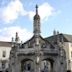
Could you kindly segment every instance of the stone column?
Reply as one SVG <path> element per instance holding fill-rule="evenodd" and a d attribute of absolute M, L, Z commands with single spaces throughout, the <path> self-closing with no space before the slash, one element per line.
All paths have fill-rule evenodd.
<path fill-rule="evenodd" d="M 37 55 L 35 55 L 34 66 L 34 72 L 41 72 L 40 67 L 40 58 L 39 60 Z"/>

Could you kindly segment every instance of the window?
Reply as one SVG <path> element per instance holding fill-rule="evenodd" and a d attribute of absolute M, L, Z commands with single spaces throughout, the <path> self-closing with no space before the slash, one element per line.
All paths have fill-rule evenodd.
<path fill-rule="evenodd" d="M 2 61 L 2 69 L 5 69 L 5 61 Z"/>
<path fill-rule="evenodd" d="M 6 51 L 3 51 L 3 53 L 2 57 L 6 57 Z"/>
<path fill-rule="evenodd" d="M 26 66 L 28 67 L 28 71 L 30 71 L 31 67 L 31 65 L 29 64 Z"/>

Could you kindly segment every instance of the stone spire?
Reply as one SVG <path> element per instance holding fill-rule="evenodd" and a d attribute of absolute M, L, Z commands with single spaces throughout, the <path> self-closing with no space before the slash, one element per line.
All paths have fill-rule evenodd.
<path fill-rule="evenodd" d="M 13 45 L 11 45 L 13 48 L 14 44 L 14 38 L 12 36 L 11 44 Z"/>
<path fill-rule="evenodd" d="M 61 42 L 63 45 L 64 41 L 63 36 L 61 36 Z"/>
<path fill-rule="evenodd" d="M 34 34 L 35 35 L 40 35 L 40 17 L 38 13 L 38 5 L 36 5 L 36 13 L 34 17 L 34 32 L 33 30 Z"/>
<path fill-rule="evenodd" d="M 19 41 L 18 33 L 16 31 L 15 42 L 18 43 Z"/>
<path fill-rule="evenodd" d="M 56 35 L 56 30 L 54 28 L 53 35 Z"/>
<path fill-rule="evenodd" d="M 38 14 L 38 5 L 36 5 L 36 14 Z"/>

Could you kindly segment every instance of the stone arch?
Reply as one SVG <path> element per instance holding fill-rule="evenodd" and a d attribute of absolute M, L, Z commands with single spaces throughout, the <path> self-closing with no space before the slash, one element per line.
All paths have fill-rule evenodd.
<path fill-rule="evenodd" d="M 23 59 L 21 62 L 21 72 L 32 71 L 35 69 L 33 67 L 34 63 L 32 59 L 25 58 L 27 59 Z"/>
<path fill-rule="evenodd" d="M 54 60 L 50 58 L 46 58 L 42 60 L 41 63 L 42 64 L 41 67 L 41 71 L 44 72 L 53 72 L 53 66 Z"/>

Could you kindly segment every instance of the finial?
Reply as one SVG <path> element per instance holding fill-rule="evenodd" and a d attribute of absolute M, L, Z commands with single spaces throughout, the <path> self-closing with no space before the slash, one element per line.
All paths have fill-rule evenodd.
<path fill-rule="evenodd" d="M 12 42 L 14 42 L 14 38 L 12 36 Z"/>
<path fill-rule="evenodd" d="M 59 45 L 60 41 L 60 37 L 58 33 L 57 38 L 57 42 Z"/>
<path fill-rule="evenodd" d="M 61 35 L 61 39 L 62 45 L 64 42 L 63 35 L 62 37 Z"/>
<path fill-rule="evenodd" d="M 59 33 L 59 31 L 57 31 L 57 36 Z"/>
<path fill-rule="evenodd" d="M 12 36 L 11 44 L 13 45 L 11 45 L 13 48 L 14 44 L 14 38 Z"/>
<path fill-rule="evenodd" d="M 53 35 L 56 35 L 56 30 L 54 28 Z"/>
<path fill-rule="evenodd" d="M 36 14 L 38 14 L 38 5 L 36 5 Z"/>
<path fill-rule="evenodd" d="M 21 41 L 21 45 L 23 42 L 24 41 Z"/>
<path fill-rule="evenodd" d="M 15 40 L 17 43 L 19 40 L 18 33 L 16 31 L 16 35 Z"/>

